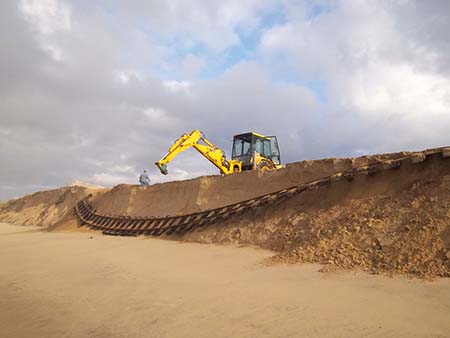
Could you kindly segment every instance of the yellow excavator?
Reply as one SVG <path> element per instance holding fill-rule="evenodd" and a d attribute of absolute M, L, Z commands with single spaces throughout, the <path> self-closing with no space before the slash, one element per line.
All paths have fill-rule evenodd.
<path fill-rule="evenodd" d="M 278 169 L 282 167 L 280 157 L 280 153 L 276 136 L 266 136 L 253 132 L 236 135 L 233 137 L 232 160 L 227 160 L 225 156 L 224 151 L 216 146 L 205 137 L 204 133 L 198 130 L 195 130 L 188 134 L 184 134 L 178 139 L 174 143 L 169 149 L 168 153 L 160 160 L 155 163 L 163 175 L 168 175 L 167 165 L 174 157 L 183 151 L 191 147 L 195 149 L 220 170 L 221 174 L 229 174 L 249 170 L 267 170 Z"/>

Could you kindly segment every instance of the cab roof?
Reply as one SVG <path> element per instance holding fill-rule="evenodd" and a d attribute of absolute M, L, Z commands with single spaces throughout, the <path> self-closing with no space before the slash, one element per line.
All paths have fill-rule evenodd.
<path fill-rule="evenodd" d="M 250 132 L 244 133 L 232 136 L 234 137 L 232 138 L 238 138 L 240 137 L 253 135 L 261 138 L 270 139 L 270 137 L 265 136 L 261 134 L 260 134 L 252 131 Z"/>

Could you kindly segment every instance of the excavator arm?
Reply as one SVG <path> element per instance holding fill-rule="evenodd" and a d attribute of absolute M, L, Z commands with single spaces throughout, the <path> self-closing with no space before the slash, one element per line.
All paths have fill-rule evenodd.
<path fill-rule="evenodd" d="M 188 134 L 184 134 L 178 139 L 174 143 L 169 149 L 168 153 L 163 158 L 154 164 L 158 167 L 162 174 L 167 175 L 167 164 L 176 156 L 188 148 L 193 147 L 220 170 L 222 174 L 228 174 L 232 172 L 222 150 L 205 138 L 202 132 L 198 130 L 195 130 Z"/>

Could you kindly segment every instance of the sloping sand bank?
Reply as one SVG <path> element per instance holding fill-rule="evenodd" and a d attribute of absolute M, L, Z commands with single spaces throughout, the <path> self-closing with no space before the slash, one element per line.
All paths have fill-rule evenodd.
<path fill-rule="evenodd" d="M 64 221 L 74 220 L 73 209 L 76 202 L 90 194 L 95 194 L 103 192 L 109 189 L 91 188 L 80 186 L 68 186 L 62 188 L 39 192 L 16 199 L 14 199 L 0 205 L 0 221 L 7 222 L 22 226 L 30 225 L 48 228 L 53 227 Z"/>
<path fill-rule="evenodd" d="M 342 180 L 313 191 L 307 191 L 283 202 L 248 211 L 224 222 L 219 222 L 174 239 L 207 243 L 226 243 L 255 245 L 278 252 L 277 256 L 267 262 L 308 262 L 368 271 L 372 273 L 397 273 L 429 278 L 450 276 L 450 159 L 437 152 L 422 161 L 403 161 L 401 167 L 368 175 L 357 175 L 352 181 Z M 53 229 L 82 230 L 72 209 L 77 200 L 93 192 L 92 205 L 102 213 L 130 216 L 161 216 L 187 214 L 226 205 L 316 179 L 383 159 L 403 157 L 409 153 L 395 153 L 348 159 L 327 159 L 294 163 L 283 169 L 271 172 L 248 172 L 225 176 L 209 176 L 178 182 L 172 182 L 145 187 L 126 185 L 101 190 L 79 187 L 69 187 L 38 193 L 10 202 L 0 207 L 0 220 L 16 224 L 33 224 Z"/>
<path fill-rule="evenodd" d="M 201 177 L 189 180 L 163 183 L 144 187 L 129 185 L 121 185 L 114 187 L 109 193 L 100 195 L 92 201 L 93 206 L 104 213 L 135 216 L 148 216 L 159 217 L 188 214 L 195 212 L 216 208 L 252 198 L 334 174 L 351 168 L 369 164 L 378 160 L 401 157 L 408 154 L 403 152 L 354 158 L 336 158 L 290 163 L 283 169 L 267 172 L 244 172 L 236 174 L 223 176 L 218 175 Z"/>

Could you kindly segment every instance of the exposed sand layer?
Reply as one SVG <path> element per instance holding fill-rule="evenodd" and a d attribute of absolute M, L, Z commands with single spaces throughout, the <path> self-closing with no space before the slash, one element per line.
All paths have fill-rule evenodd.
<path fill-rule="evenodd" d="M 360 176 L 350 182 L 344 181 L 312 191 L 301 194 L 279 205 L 274 205 L 186 235 L 183 239 L 211 243 L 255 244 L 279 252 L 272 262 L 311 262 L 366 270 L 371 272 L 404 273 L 422 277 L 450 276 L 450 159 L 442 159 L 436 157 L 419 164 L 404 164 L 399 169 L 387 171 L 371 176 Z"/>
<path fill-rule="evenodd" d="M 400 168 L 370 175 L 360 175 L 352 181 L 345 180 L 317 190 L 303 193 L 278 205 L 270 205 L 186 235 L 178 239 L 208 243 L 227 243 L 256 245 L 277 252 L 277 256 L 267 262 L 311 262 L 352 269 L 360 269 L 375 273 L 404 273 L 424 278 L 450 277 L 450 158 L 443 158 L 437 153 L 419 164 L 403 163 Z M 90 193 L 95 193 L 91 203 L 102 213 L 133 216 L 161 216 L 187 214 L 226 205 L 334 174 L 341 171 L 382 160 L 406 156 L 410 153 L 395 153 L 356 158 L 330 159 L 292 163 L 283 169 L 271 172 L 248 172 L 225 176 L 209 176 L 178 182 L 172 182 L 145 187 L 126 185 L 120 185 L 110 189 L 95 189 L 84 187 L 69 187 L 38 193 L 0 205 L 0 220 L 16 224 L 32 224 L 53 229 L 75 230 L 82 229 L 72 211 L 75 202 Z"/>
<path fill-rule="evenodd" d="M 181 243 L 156 239 L 106 237 L 98 234 L 41 232 L 32 227 L 16 227 L 0 224 L 0 336 L 11 338 L 28 337 L 65 338 L 182 337 L 373 337 L 387 338 L 450 337 L 450 280 L 442 279 L 432 282 L 345 272 L 318 273 L 316 265 L 279 265 L 267 268 L 259 263 L 273 253 L 261 249 Z"/>
<path fill-rule="evenodd" d="M 380 160 L 407 156 L 407 152 L 366 156 L 355 158 L 326 159 L 309 161 L 304 161 L 287 164 L 285 168 L 276 171 L 266 172 L 245 172 L 224 176 L 218 175 L 206 176 L 188 180 L 162 183 L 149 186 L 127 185 L 123 184 L 110 189 L 92 186 L 79 182 L 75 182 L 69 186 L 47 191 L 39 192 L 0 204 L 0 221 L 23 225 L 33 225 L 45 227 L 53 226 L 63 220 L 67 220 L 76 201 L 90 194 L 94 194 L 92 205 L 105 213 L 121 215 L 158 217 L 170 215 L 181 215 L 228 205 L 234 203 L 334 174 L 341 171 L 367 164 Z"/>
<path fill-rule="evenodd" d="M 0 205 L 0 221 L 12 223 L 18 225 L 32 225 L 42 227 L 52 227 L 56 226 L 61 222 L 66 220 L 73 219 L 73 208 L 76 202 L 90 194 L 96 194 L 103 191 L 103 189 L 88 188 L 83 186 L 69 186 L 57 189 L 39 192 L 16 199 L 14 199 Z"/>
<path fill-rule="evenodd" d="M 355 158 L 327 159 L 297 162 L 289 164 L 283 169 L 267 172 L 261 172 L 253 171 L 223 176 L 218 175 L 201 177 L 189 180 L 163 183 L 144 187 L 132 185 L 118 185 L 107 194 L 98 195 L 92 202 L 93 206 L 105 213 L 135 216 L 150 216 L 159 217 L 188 214 L 224 206 L 279 190 L 334 174 L 351 168 L 369 164 L 379 160 L 405 156 L 409 153 L 404 152 Z"/>

